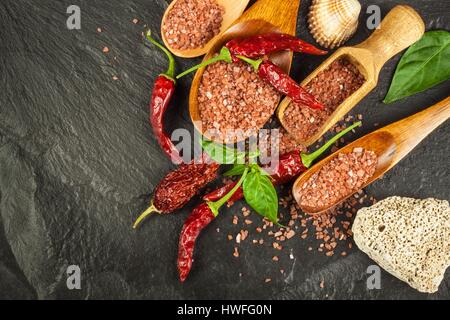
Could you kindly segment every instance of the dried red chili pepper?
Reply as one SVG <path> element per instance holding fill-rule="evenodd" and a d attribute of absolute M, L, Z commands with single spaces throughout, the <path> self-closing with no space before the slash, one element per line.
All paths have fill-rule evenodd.
<path fill-rule="evenodd" d="M 167 214 L 181 208 L 185 205 L 203 188 L 209 183 L 217 178 L 220 164 L 208 161 L 208 156 L 203 153 L 201 161 L 194 160 L 188 164 L 182 164 L 175 170 L 166 175 L 154 191 L 154 196 L 150 207 L 138 217 L 133 226 L 135 228 L 147 217 L 152 213 Z"/>
<path fill-rule="evenodd" d="M 162 149 L 166 154 L 174 163 L 179 164 L 183 162 L 182 158 L 180 156 L 178 151 L 168 135 L 164 132 L 164 116 L 175 90 L 176 83 L 175 78 L 175 61 L 173 55 L 163 46 L 151 37 L 151 32 L 147 31 L 146 36 L 147 40 L 162 50 L 167 56 L 169 60 L 169 65 L 168 70 L 157 77 L 154 83 L 150 106 L 150 122 L 155 136 Z"/>
<path fill-rule="evenodd" d="M 177 262 L 179 273 L 180 281 L 184 282 L 188 275 L 192 267 L 194 248 L 195 243 L 201 231 L 213 221 L 217 217 L 219 210 L 230 198 L 235 191 L 240 188 L 247 174 L 248 169 L 246 169 L 240 180 L 235 185 L 226 195 L 216 202 L 209 202 L 201 204 L 195 208 L 185 222 L 182 229 L 179 242 L 178 263 Z"/>
<path fill-rule="evenodd" d="M 274 184 L 279 185 L 287 183 L 291 181 L 307 170 L 318 157 L 319 157 L 336 142 L 346 134 L 362 124 L 361 122 L 357 122 L 348 128 L 344 130 L 331 139 L 318 150 L 310 154 L 306 154 L 295 151 L 280 156 L 277 170 L 275 174 L 271 175 Z M 229 192 L 237 184 L 233 182 L 208 194 L 203 197 L 203 201 L 216 201 Z M 243 189 L 239 188 L 232 196 L 227 203 L 231 204 L 243 198 Z"/>
<path fill-rule="evenodd" d="M 315 97 L 297 83 L 279 67 L 268 60 L 254 60 L 240 55 L 234 56 L 227 47 L 223 47 L 219 55 L 196 66 L 184 72 L 177 76 L 178 79 L 191 72 L 200 68 L 219 61 L 224 61 L 230 63 L 232 63 L 235 58 L 242 60 L 252 65 L 259 76 L 261 78 L 270 84 L 279 92 L 289 97 L 295 102 L 309 107 L 315 109 L 323 109 L 324 105 L 319 102 Z"/>
<path fill-rule="evenodd" d="M 238 58 L 252 65 L 256 72 L 258 72 L 259 77 L 269 83 L 279 92 L 289 97 L 293 102 L 307 106 L 313 109 L 323 109 L 324 105 L 317 100 L 312 94 L 298 84 L 287 74 L 279 67 L 270 61 L 261 59 L 257 60 L 253 60 L 239 55 Z"/>
<path fill-rule="evenodd" d="M 192 268 L 193 254 L 195 242 L 201 231 L 215 219 L 215 216 L 206 202 L 196 207 L 184 223 L 179 242 L 178 262 L 178 266 L 180 281 L 184 282 Z"/>
<path fill-rule="evenodd" d="M 327 54 L 327 52 L 319 49 L 312 45 L 302 40 L 287 34 L 277 34 L 272 33 L 260 35 L 252 36 L 245 38 L 234 39 L 227 42 L 218 55 L 195 66 L 183 72 L 176 77 L 178 79 L 192 72 L 216 62 L 223 61 L 230 63 L 239 61 L 238 55 L 253 59 L 260 58 L 266 55 L 281 51 L 288 50 L 295 52 L 299 52 L 316 55 L 320 55 Z"/>
<path fill-rule="evenodd" d="M 233 57 L 233 61 L 236 62 L 239 60 L 236 56 L 240 55 L 248 58 L 255 59 L 277 52 L 286 50 L 315 55 L 324 55 L 328 53 L 327 51 L 321 50 L 309 43 L 288 34 L 284 34 L 270 33 L 271 34 L 266 34 L 234 39 L 230 41 L 225 45 L 230 51 Z"/>

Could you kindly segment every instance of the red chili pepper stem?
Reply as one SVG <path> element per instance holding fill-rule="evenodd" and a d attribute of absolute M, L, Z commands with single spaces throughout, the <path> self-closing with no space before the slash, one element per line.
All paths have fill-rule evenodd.
<path fill-rule="evenodd" d="M 227 203 L 237 190 L 240 188 L 244 181 L 247 175 L 249 169 L 247 168 L 246 168 L 240 179 L 233 189 L 222 198 L 219 200 L 215 202 L 207 202 L 208 205 L 215 217 L 217 217 L 219 213 L 219 209 L 226 203 Z"/>
<path fill-rule="evenodd" d="M 163 51 L 165 53 L 169 60 L 169 65 L 168 70 L 164 73 L 160 74 L 175 82 L 175 60 L 173 56 L 168 49 L 154 39 L 152 36 L 151 30 L 146 31 L 146 39 L 153 44 Z"/>
<path fill-rule="evenodd" d="M 231 53 L 229 49 L 225 47 L 223 47 L 218 55 L 195 66 L 187 70 L 176 76 L 176 79 L 179 79 L 190 73 L 191 73 L 201 68 L 205 67 L 209 65 L 217 62 L 222 61 L 229 63 L 233 62 Z"/>
<path fill-rule="evenodd" d="M 307 168 L 310 168 L 313 162 L 319 157 L 335 143 L 341 138 L 354 129 L 363 125 L 361 121 L 356 123 L 342 131 L 331 139 L 320 148 L 314 152 L 310 154 L 307 154 L 301 153 L 301 157 L 303 165 Z"/>
<path fill-rule="evenodd" d="M 153 213 L 161 213 L 161 211 L 159 211 L 154 205 L 152 200 L 150 207 L 143 212 L 136 220 L 133 225 L 133 229 L 135 229 L 139 226 L 141 222 Z"/>
<path fill-rule="evenodd" d="M 259 68 L 261 64 L 264 60 L 262 59 L 255 60 L 245 57 L 246 56 L 237 55 L 236 57 L 243 61 L 247 62 L 249 64 L 253 67 L 256 72 L 258 72 Z"/>

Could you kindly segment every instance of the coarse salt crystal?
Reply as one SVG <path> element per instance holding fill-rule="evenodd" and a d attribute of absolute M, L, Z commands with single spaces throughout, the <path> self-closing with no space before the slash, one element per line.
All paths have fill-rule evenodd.
<path fill-rule="evenodd" d="M 287 239 L 291 239 L 295 234 L 295 231 L 294 230 L 290 230 L 290 231 L 286 233 L 286 237 Z"/>

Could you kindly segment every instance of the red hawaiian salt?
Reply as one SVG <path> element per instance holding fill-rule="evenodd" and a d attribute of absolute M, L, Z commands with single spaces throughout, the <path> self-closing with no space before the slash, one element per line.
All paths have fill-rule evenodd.
<path fill-rule="evenodd" d="M 333 62 L 328 68 L 321 72 L 306 85 L 306 89 L 316 97 L 326 107 L 322 110 L 317 110 L 291 103 L 286 109 L 284 116 L 284 124 L 287 130 L 300 141 L 304 141 L 313 136 L 337 108 L 341 104 L 364 84 L 365 79 L 356 66 L 345 58 L 341 58 Z"/>
<path fill-rule="evenodd" d="M 310 177 L 308 181 L 304 183 L 299 191 L 299 206 L 306 208 L 321 208 L 326 207 L 339 201 L 354 193 L 362 188 L 370 178 L 374 175 L 378 161 L 377 156 L 373 151 L 368 151 L 361 148 L 356 148 L 350 153 L 340 153 L 332 160 L 323 166 L 320 170 Z"/>

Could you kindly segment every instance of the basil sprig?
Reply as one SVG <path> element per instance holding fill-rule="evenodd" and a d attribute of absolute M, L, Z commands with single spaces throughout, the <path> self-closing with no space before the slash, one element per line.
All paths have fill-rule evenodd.
<path fill-rule="evenodd" d="M 246 163 L 246 159 L 256 159 L 260 154 L 258 150 L 250 153 L 246 153 L 229 147 L 225 145 L 221 145 L 207 140 L 202 139 L 200 143 L 204 151 L 216 162 L 222 164 L 234 164 L 233 168 L 224 174 L 226 176 L 240 176 L 246 174 L 243 180 L 242 185 L 244 193 L 244 197 L 249 206 L 251 207 L 259 214 L 273 222 L 278 224 L 278 196 L 274 186 L 271 180 L 264 170 L 257 163 Z"/>
<path fill-rule="evenodd" d="M 278 196 L 272 181 L 265 171 L 257 164 L 245 165 L 238 164 L 224 174 L 226 176 L 238 176 L 243 174 L 247 170 L 249 170 L 246 178 L 243 183 L 244 197 L 246 201 L 257 213 L 273 222 L 278 224 Z"/>
<path fill-rule="evenodd" d="M 408 49 L 400 61 L 395 73 L 392 84 L 386 97 L 383 102 L 388 104 L 393 102 L 426 90 L 450 78 L 450 33 L 446 31 L 431 31 L 426 33 L 422 38 Z"/>
<path fill-rule="evenodd" d="M 256 164 L 246 165 L 237 164 L 223 175 L 228 176 L 238 176 L 243 174 L 246 170 L 251 169 L 243 183 L 244 197 L 246 201 L 257 213 L 273 222 L 278 224 L 278 196 L 272 181 L 264 170 Z"/>

